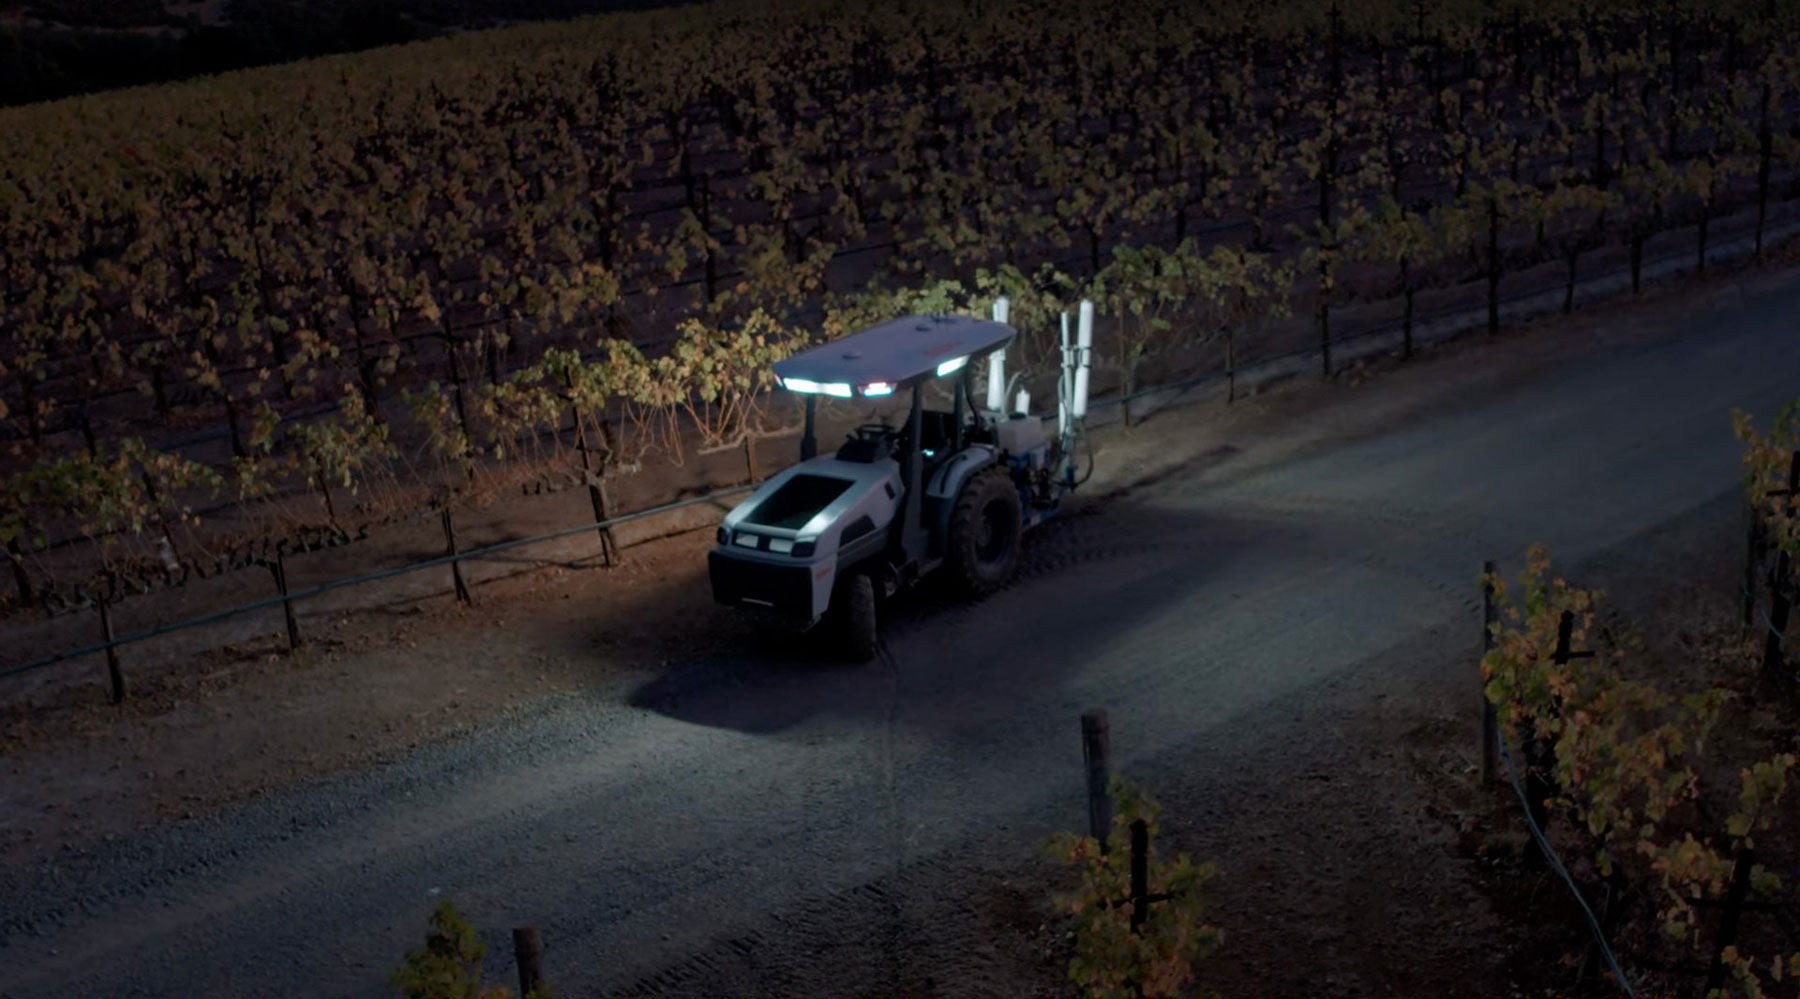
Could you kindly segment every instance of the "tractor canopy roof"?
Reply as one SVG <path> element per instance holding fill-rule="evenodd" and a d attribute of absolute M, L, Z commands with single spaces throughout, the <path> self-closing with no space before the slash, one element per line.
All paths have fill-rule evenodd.
<path fill-rule="evenodd" d="M 889 395 L 935 377 L 951 375 L 972 360 L 1005 346 L 1015 335 L 1014 328 L 1002 323 L 959 315 L 914 315 L 892 320 L 807 350 L 775 363 L 772 369 L 785 388 L 798 392 L 814 392 L 840 397 Z"/>

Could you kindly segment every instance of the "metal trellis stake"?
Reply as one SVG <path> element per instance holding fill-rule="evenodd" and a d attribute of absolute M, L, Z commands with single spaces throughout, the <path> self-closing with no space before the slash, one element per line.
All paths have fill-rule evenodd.
<path fill-rule="evenodd" d="M 1527 804 L 1531 819 L 1540 829 L 1546 827 L 1549 818 L 1547 800 L 1555 791 L 1553 780 L 1556 756 L 1554 745 L 1533 732 L 1525 739 Z M 1575 659 L 1590 658 L 1595 654 L 1592 650 L 1574 651 L 1570 649 L 1574 617 L 1573 612 L 1565 610 L 1560 616 L 1557 643 L 1551 659 L 1557 666 L 1563 666 Z M 1533 840 L 1533 853 L 1542 853 Z"/>
<path fill-rule="evenodd" d="M 1481 670 L 1483 681 L 1481 686 L 1483 758 L 1482 770 L 1483 782 L 1491 784 L 1496 782 L 1498 770 L 1498 742 L 1497 709 L 1487 696 L 1485 690 L 1485 670 Z M 1483 624 L 1482 645 L 1484 657 L 1494 646 L 1493 626 L 1497 619 L 1497 615 L 1492 584 L 1484 580 L 1482 588 L 1483 600 Z M 1496 563 L 1492 560 L 1486 560 L 1483 565 L 1484 577 L 1496 574 Z"/>
<path fill-rule="evenodd" d="M 1236 376 L 1235 337 L 1229 330 L 1226 335 L 1226 350 L 1225 373 L 1228 391 L 1227 398 L 1227 404 L 1235 402 L 1236 392 Z"/>
<path fill-rule="evenodd" d="M 1787 549 L 1779 552 L 1776 566 L 1770 581 L 1770 612 L 1761 671 L 1764 685 L 1774 690 L 1785 691 L 1791 686 L 1791 676 L 1787 669 L 1783 647 L 1791 606 L 1791 559 Z M 1791 453 L 1786 489 L 1767 491 L 1770 497 L 1782 498 L 1784 507 L 1791 513 L 1796 499 L 1800 494 L 1800 449 Z"/>
<path fill-rule="evenodd" d="M 1129 874 L 1130 886 L 1127 898 L 1107 903 L 1114 906 L 1127 903 L 1132 907 L 1129 919 L 1130 930 L 1134 935 L 1140 933 L 1148 918 L 1149 904 L 1171 901 L 1177 896 L 1172 892 L 1150 893 L 1148 881 L 1148 828 L 1146 820 L 1139 818 L 1133 820 L 1130 826 Z"/>
<path fill-rule="evenodd" d="M 1130 828 L 1130 871 L 1132 906 L 1129 929 L 1135 934 L 1139 933 L 1147 918 L 1149 900 L 1147 870 L 1148 836 L 1146 820 L 1139 818 L 1132 821 Z"/>
<path fill-rule="evenodd" d="M 1747 635 L 1754 625 L 1756 604 L 1756 591 L 1759 584 L 1758 571 L 1762 563 L 1763 541 L 1760 519 L 1755 504 L 1751 503 L 1747 505 L 1747 536 L 1746 559 L 1742 586 L 1743 594 L 1743 627 Z"/>
<path fill-rule="evenodd" d="M 1770 613 L 1761 668 L 1762 680 L 1770 689 L 1783 690 L 1789 686 L 1783 646 L 1783 640 L 1791 608 L 1790 588 L 1791 560 L 1787 551 L 1783 550 L 1779 555 L 1771 584 Z"/>

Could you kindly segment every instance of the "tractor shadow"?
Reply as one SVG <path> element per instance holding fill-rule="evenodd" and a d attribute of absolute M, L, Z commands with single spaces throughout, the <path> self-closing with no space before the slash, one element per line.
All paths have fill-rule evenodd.
<path fill-rule="evenodd" d="M 1166 509 L 1134 499 L 1122 499 L 1047 522 L 1026 537 L 1017 574 L 1009 587 L 981 601 L 955 600 L 933 579 L 885 603 L 881 617 L 886 653 L 865 665 L 848 662 L 823 634 L 788 635 L 743 626 L 721 650 L 678 663 L 629 694 L 629 705 L 687 723 L 757 734 L 776 734 L 806 722 L 828 719 L 852 724 L 880 722 L 903 704 L 912 725 L 933 717 L 945 725 L 964 724 L 972 716 L 1004 709 L 1026 687 L 1039 697 L 1116 648 L 1119 638 L 1186 605 L 1204 605 L 1215 590 L 1222 600 L 1236 565 L 1271 544 L 1287 549 L 1309 546 L 1309 527 L 1291 520 Z M 1193 643 L 1205 641 L 1196 624 Z"/>

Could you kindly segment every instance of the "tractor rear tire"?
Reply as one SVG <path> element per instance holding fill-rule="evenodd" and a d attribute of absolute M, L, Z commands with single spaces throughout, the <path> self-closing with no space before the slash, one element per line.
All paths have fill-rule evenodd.
<path fill-rule="evenodd" d="M 838 596 L 842 611 L 839 622 L 844 647 L 851 660 L 865 664 L 876 656 L 880 648 L 875 581 L 867 571 L 853 572 L 846 580 Z"/>
<path fill-rule="evenodd" d="M 1022 508 L 1018 491 L 1006 469 L 994 466 L 976 474 L 962 489 L 950 518 L 947 542 L 947 562 L 952 585 L 962 595 L 969 598 L 985 597 L 1002 588 L 1011 577 L 1018 561 L 1022 528 Z"/>

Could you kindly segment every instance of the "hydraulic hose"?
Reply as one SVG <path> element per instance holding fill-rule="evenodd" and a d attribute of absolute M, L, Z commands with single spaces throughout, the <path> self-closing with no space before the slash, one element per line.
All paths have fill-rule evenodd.
<path fill-rule="evenodd" d="M 1075 482 L 1076 487 L 1083 485 L 1091 478 L 1095 469 L 1095 456 L 1091 436 L 1087 433 L 1084 420 L 1078 423 L 1075 432 L 1076 437 L 1084 444 L 1088 460 L 1086 473 L 1080 476 Z"/>

